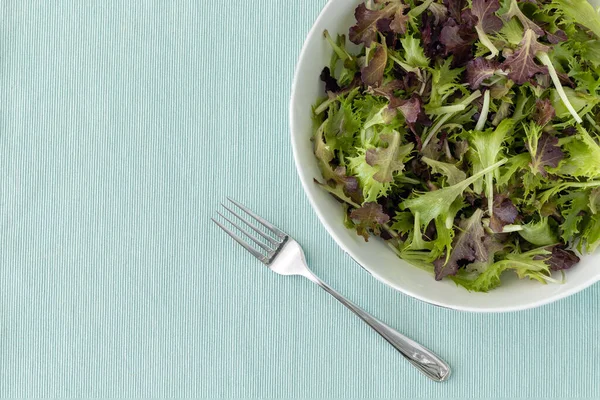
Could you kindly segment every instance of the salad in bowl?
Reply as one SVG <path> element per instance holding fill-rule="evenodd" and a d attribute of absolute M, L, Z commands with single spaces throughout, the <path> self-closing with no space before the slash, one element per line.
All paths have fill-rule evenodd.
<path fill-rule="evenodd" d="M 580 268 L 580 260 L 600 246 L 600 59 L 600 16 L 588 2 L 561 0 L 377 0 L 352 4 L 354 17 L 346 31 L 319 29 L 319 39 L 329 48 L 329 57 L 318 69 L 321 94 L 312 100 L 312 135 L 301 139 L 309 141 L 319 172 L 310 184 L 331 195 L 339 209 L 339 224 L 352 231 L 358 240 L 383 243 L 389 253 L 424 272 L 434 285 L 447 281 L 467 292 L 495 292 L 506 281 L 524 280 L 544 284 L 559 284 L 568 280 L 563 271 Z M 292 106 L 292 126 L 297 116 Z"/>

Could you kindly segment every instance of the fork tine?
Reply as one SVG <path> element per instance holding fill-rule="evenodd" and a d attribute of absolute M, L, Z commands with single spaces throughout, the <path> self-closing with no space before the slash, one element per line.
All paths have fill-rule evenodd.
<path fill-rule="evenodd" d="M 244 211 L 267 228 L 280 237 L 283 238 L 287 237 L 287 234 L 286 234 L 273 225 L 244 206 L 229 197 L 227 197 L 228 200 Z"/>
<path fill-rule="evenodd" d="M 222 224 L 213 218 L 210 219 L 216 224 L 238 243 L 262 262 L 265 263 L 265 256 L 258 251 L 253 248 L 241 238 L 236 234 L 227 228 Z"/>
<path fill-rule="evenodd" d="M 245 230 L 224 215 L 218 211 L 217 210 L 217 214 L 227 221 L 255 243 L 266 251 L 271 252 L 275 249 L 272 249 L 267 246 L 263 243 L 259 241 L 251 235 Z"/>
<path fill-rule="evenodd" d="M 262 237 L 268 241 L 273 245 L 278 246 L 280 243 L 260 230 L 258 229 L 247 221 L 237 213 L 225 205 L 226 204 L 221 203 L 221 207 L 222 206 L 232 214 L 257 233 Z"/>

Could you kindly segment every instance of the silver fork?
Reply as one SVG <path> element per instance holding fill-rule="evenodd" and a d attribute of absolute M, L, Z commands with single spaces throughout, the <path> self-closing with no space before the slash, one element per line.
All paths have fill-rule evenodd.
<path fill-rule="evenodd" d="M 318 285 L 357 315 L 402 354 L 407 360 L 424 374 L 435 381 L 446 381 L 451 373 L 450 367 L 434 353 L 398 332 L 361 309 L 323 282 L 308 268 L 303 251 L 299 244 L 291 237 L 235 200 L 227 199 L 241 211 L 236 211 L 224 204 L 220 204 L 232 215 L 229 217 L 217 211 L 220 216 L 250 240 L 245 240 L 216 219 L 210 218 L 224 231 L 271 270 L 281 275 L 298 275 L 306 278 Z M 269 234 L 264 231 L 249 219 L 239 215 L 244 213 L 251 217 L 263 227 Z M 256 234 L 252 234 L 231 219 L 236 219 L 240 221 Z"/>

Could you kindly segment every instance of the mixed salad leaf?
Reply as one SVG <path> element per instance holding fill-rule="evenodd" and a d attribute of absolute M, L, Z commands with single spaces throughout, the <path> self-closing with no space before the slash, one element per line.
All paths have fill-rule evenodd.
<path fill-rule="evenodd" d="M 567 270 L 577 264 L 582 253 L 595 251 L 600 245 L 600 14 L 584 0 L 368 0 L 355 9 L 356 22 L 347 35 L 331 36 L 326 30 L 323 35 L 332 47 L 331 61 L 321 73 L 326 95 L 314 105 L 314 151 L 322 171 L 322 180 L 315 182 L 343 203 L 346 227 L 352 228 L 367 241 L 374 235 L 384 240 L 401 258 L 432 272 L 436 280 L 449 279 L 471 291 L 488 291 L 501 284 L 501 275 L 510 269 L 521 279 L 531 279 L 544 283 L 556 281 L 551 272 Z"/>

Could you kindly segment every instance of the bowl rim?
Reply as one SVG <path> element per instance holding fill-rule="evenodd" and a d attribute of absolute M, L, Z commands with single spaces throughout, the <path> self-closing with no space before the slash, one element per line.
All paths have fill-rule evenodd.
<path fill-rule="evenodd" d="M 299 78 L 298 72 L 308 50 L 309 44 L 314 35 L 319 35 L 317 28 L 325 17 L 329 8 L 333 7 L 335 0 L 328 0 L 307 34 L 296 62 L 292 83 L 289 101 L 288 110 L 290 137 L 296 171 L 300 179 L 304 192 L 308 199 L 312 209 L 317 215 L 320 222 L 339 247 L 346 253 L 364 270 L 377 280 L 389 287 L 406 295 L 426 303 L 443 308 L 458 311 L 480 313 L 501 313 L 522 311 L 532 309 L 546 305 L 568 297 L 585 289 L 600 281 L 600 274 L 566 290 L 540 300 L 526 302 L 520 305 L 493 307 L 473 307 L 458 305 L 452 305 L 428 298 L 413 291 L 408 288 L 394 284 L 379 276 L 357 260 L 358 256 L 353 250 L 344 244 L 324 215 L 309 187 L 312 181 L 305 178 L 302 172 L 299 151 L 295 141 L 296 135 L 294 127 L 295 116 L 294 107 Z"/>

